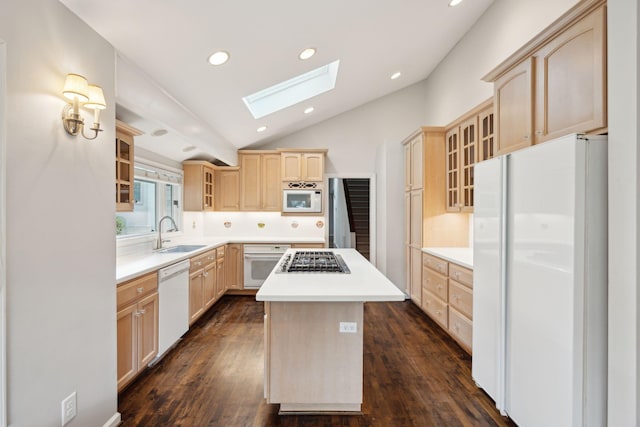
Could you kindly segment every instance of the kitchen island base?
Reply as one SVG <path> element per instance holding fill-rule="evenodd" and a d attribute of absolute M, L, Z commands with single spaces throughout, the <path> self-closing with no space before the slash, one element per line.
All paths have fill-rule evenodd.
<path fill-rule="evenodd" d="M 267 403 L 280 404 L 280 413 L 359 413 L 361 409 L 363 384 L 363 302 L 290 302 L 268 301 L 265 305 L 265 396 Z"/>

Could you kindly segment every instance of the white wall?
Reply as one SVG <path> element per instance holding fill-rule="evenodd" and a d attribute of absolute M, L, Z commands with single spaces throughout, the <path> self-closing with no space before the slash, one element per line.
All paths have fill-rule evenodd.
<path fill-rule="evenodd" d="M 117 413 L 116 370 L 114 201 L 113 194 L 114 86 L 114 52 L 111 46 L 55 0 L 0 0 L 0 37 L 7 45 L 7 120 L 6 137 L 7 183 L 6 198 L 8 385 L 8 420 L 10 426 L 61 426 L 61 401 L 73 391 L 77 392 L 77 416 L 69 426 L 101 426 Z M 109 108 L 101 115 L 105 130 L 94 142 L 68 136 L 62 128 L 60 117 L 65 102 L 61 95 L 65 75 L 70 72 L 80 73 L 103 87 Z"/>
<path fill-rule="evenodd" d="M 640 257 L 638 245 L 639 219 L 638 195 L 640 180 L 638 166 L 640 160 L 638 122 L 640 118 L 639 99 L 639 12 L 637 0 L 608 0 L 608 106 L 609 130 L 609 378 L 608 426 L 630 427 L 640 425 L 638 407 L 640 403 L 638 359 L 640 339 L 638 304 L 640 296 L 638 289 L 638 261 Z"/>

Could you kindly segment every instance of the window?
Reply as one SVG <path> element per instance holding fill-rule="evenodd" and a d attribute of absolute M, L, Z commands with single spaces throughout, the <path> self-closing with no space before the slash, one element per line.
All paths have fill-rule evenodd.
<path fill-rule="evenodd" d="M 181 174 L 136 161 L 135 167 L 134 192 L 134 212 L 120 212 L 116 214 L 116 236 L 142 235 L 157 232 L 158 221 L 164 216 L 171 216 L 179 226 L 182 219 L 181 195 L 182 189 L 182 178 Z M 163 231 L 169 230 L 172 226 L 171 221 L 164 221 L 163 226 Z"/>

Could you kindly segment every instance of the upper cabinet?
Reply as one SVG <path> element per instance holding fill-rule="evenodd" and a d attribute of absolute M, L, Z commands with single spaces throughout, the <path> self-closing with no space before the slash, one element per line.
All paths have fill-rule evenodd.
<path fill-rule="evenodd" d="M 474 165 L 479 161 L 492 158 L 494 154 L 494 125 L 493 121 L 494 115 L 490 99 L 472 110 L 448 126 L 445 138 L 446 160 L 446 211 L 451 212 L 473 212 L 474 188 Z"/>
<path fill-rule="evenodd" d="M 240 211 L 240 172 L 238 167 L 219 167 L 215 172 L 215 188 L 216 188 L 214 200 L 215 208 L 216 211 Z"/>
<path fill-rule="evenodd" d="M 419 190 L 423 188 L 423 133 L 420 133 L 404 145 L 405 167 L 405 191 Z"/>
<path fill-rule="evenodd" d="M 606 0 L 587 0 L 580 2 L 517 52 L 483 78 L 486 82 L 494 82 L 494 96 L 497 154 L 502 154 L 572 133 L 603 133 L 607 131 L 606 87 Z"/>
<path fill-rule="evenodd" d="M 206 161 L 194 160 L 187 160 L 183 162 L 184 182 L 184 211 L 214 211 L 214 193 L 215 173 L 216 167 L 212 164 Z"/>
<path fill-rule="evenodd" d="M 134 205 L 134 137 L 142 134 L 142 132 L 116 119 L 115 160 L 115 171 L 116 211 L 120 212 L 125 211 L 133 211 Z"/>
<path fill-rule="evenodd" d="M 324 178 L 324 161 L 327 150 L 313 149 L 307 150 L 298 150 L 290 151 L 280 150 L 281 160 L 281 180 L 287 182 L 322 182 Z"/>
<path fill-rule="evenodd" d="M 240 167 L 240 209 L 244 211 L 280 211 L 282 202 L 281 189 L 281 156 L 279 152 L 274 151 L 240 150 L 238 156 Z"/>

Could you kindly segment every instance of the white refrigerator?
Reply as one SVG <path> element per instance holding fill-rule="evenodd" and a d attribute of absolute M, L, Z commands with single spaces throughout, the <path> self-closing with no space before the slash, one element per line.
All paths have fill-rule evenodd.
<path fill-rule="evenodd" d="M 474 227 L 473 338 L 472 375 L 477 385 L 485 390 L 494 400 L 498 409 L 522 427 L 606 426 L 607 315 L 607 138 L 571 135 L 479 163 L 475 167 Z"/>

